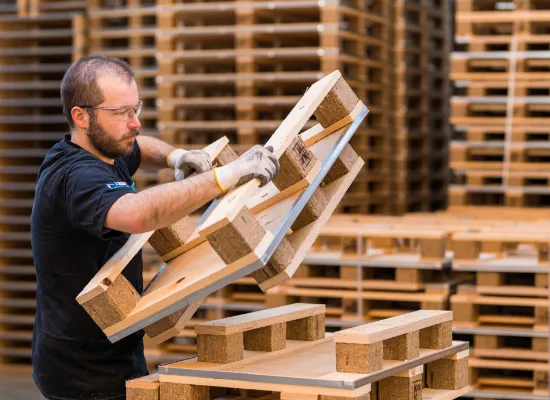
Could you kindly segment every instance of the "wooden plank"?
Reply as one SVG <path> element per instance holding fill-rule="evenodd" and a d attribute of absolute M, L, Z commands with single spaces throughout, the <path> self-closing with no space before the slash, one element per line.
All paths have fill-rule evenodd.
<path fill-rule="evenodd" d="M 81 305 L 99 295 L 106 292 L 109 288 L 111 284 L 122 272 L 127 265 L 156 231 L 151 231 L 140 234 L 132 234 L 122 248 L 112 256 L 109 260 L 79 294 L 76 299 Z M 228 139 L 224 137 L 204 148 L 208 152 L 214 160 L 217 157 L 228 143 Z"/>
<path fill-rule="evenodd" d="M 363 166 L 365 162 L 359 158 L 349 173 L 328 185 L 323 188 L 326 196 L 329 200 L 327 205 L 321 215 L 317 220 L 293 233 L 289 239 L 296 250 L 295 254 L 292 261 L 284 271 L 259 283 L 260 288 L 265 291 L 291 278 L 301 264 L 327 220 L 331 216 L 347 190 Z"/>
<path fill-rule="evenodd" d="M 195 332 L 198 334 L 224 335 L 251 330 L 283 322 L 304 318 L 325 312 L 325 305 L 318 305 L 298 303 L 294 304 L 256 312 L 250 313 L 199 324 L 195 328 Z"/>
<path fill-rule="evenodd" d="M 335 333 L 334 339 L 336 343 L 346 343 L 369 344 L 385 340 L 417 330 L 423 329 L 435 325 L 450 321 L 452 320 L 452 312 L 448 311 L 420 310 L 415 312 L 379 321 L 340 331 Z"/>
<path fill-rule="evenodd" d="M 265 145 L 273 147 L 275 157 L 280 158 L 284 152 L 298 134 L 300 130 L 335 84 L 341 76 L 340 71 L 335 71 L 315 83 L 311 87 L 296 105 Z M 239 187 L 226 194 L 207 219 L 202 225 L 199 233 L 204 236 L 231 222 L 241 208 L 257 189 L 260 183 L 259 179 L 255 179 Z"/>

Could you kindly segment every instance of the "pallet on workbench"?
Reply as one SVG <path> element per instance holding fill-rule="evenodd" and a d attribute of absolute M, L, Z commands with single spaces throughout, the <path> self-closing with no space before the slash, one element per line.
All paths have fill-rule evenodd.
<path fill-rule="evenodd" d="M 263 290 L 288 280 L 299 266 L 307 251 L 364 163 L 347 143 L 368 112 L 341 76 L 338 70 L 311 86 L 267 143 L 274 146 L 274 154 L 281 159 L 281 173 L 277 179 L 259 190 L 259 180 L 253 180 L 231 191 L 213 203 L 195 227 L 187 218 L 181 225 L 167 229 L 177 245 L 166 254 L 162 249 L 167 268 L 162 268 L 142 297 L 120 275 L 130 253 L 136 254 L 151 233 L 136 235 L 94 278 L 77 298 L 111 340 L 118 340 L 136 330 L 148 327 L 149 335 L 161 341 L 173 336 L 190 317 L 207 295 L 239 278 L 251 274 Z M 313 113 L 320 123 L 298 136 L 299 131 Z"/>
<path fill-rule="evenodd" d="M 390 397 L 394 399 L 453 399 L 467 392 L 468 347 L 466 343 L 451 341 L 451 313 L 444 311 L 420 311 L 383 321 L 337 332 L 333 335 L 324 333 L 324 306 L 301 304 L 287 306 L 196 325 L 199 344 L 198 357 L 160 367 L 158 375 L 127 381 L 127 396 L 129 400 L 148 398 L 168 400 L 188 395 L 197 400 L 230 395 L 235 393 L 257 397 L 272 395 L 278 399 L 303 399 L 321 396 L 355 399 L 373 399 Z"/>

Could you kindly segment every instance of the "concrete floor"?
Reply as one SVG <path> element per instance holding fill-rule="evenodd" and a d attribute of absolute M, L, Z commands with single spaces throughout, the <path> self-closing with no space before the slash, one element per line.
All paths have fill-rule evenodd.
<path fill-rule="evenodd" d="M 32 371 L 30 367 L 20 367 L 10 368 L 6 366 L 0 368 L 0 400 L 42 400 L 44 399 L 36 387 L 32 378 Z"/>

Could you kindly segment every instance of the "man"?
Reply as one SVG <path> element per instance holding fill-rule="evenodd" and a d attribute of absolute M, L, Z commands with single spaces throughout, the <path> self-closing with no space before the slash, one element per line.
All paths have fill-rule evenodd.
<path fill-rule="evenodd" d="M 112 255 L 119 250 L 132 233 L 141 233 L 169 226 L 234 186 L 258 177 L 264 185 L 278 173 L 278 163 L 269 149 L 256 146 L 230 164 L 212 170 L 209 156 L 204 151 L 184 151 L 154 138 L 139 136 L 141 104 L 133 72 L 126 63 L 118 59 L 99 56 L 81 58 L 68 69 L 61 84 L 61 96 L 64 113 L 69 122 L 71 134 L 66 136 L 48 152 L 39 172 L 31 221 L 32 246 L 37 278 L 37 308 L 34 328 L 32 357 L 35 382 L 44 396 L 51 399 L 124 399 L 126 380 L 147 374 L 143 345 L 143 332 L 136 333 L 112 345 L 75 299 L 78 294 Z M 176 181 L 135 193 L 131 177 L 141 165 L 175 168 Z M 122 273 L 138 291 L 143 290 L 141 251 L 129 263 Z"/>

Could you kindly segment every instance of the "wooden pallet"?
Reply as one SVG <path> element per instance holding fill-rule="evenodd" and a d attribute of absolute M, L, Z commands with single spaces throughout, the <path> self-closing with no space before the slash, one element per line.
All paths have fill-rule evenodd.
<path fill-rule="evenodd" d="M 183 395 L 207 399 L 234 394 L 266 399 L 310 398 L 314 396 L 335 396 L 349 398 L 383 398 L 387 396 L 397 399 L 432 399 L 455 398 L 468 391 L 466 373 L 468 352 L 466 343 L 452 342 L 450 328 L 450 312 L 422 311 L 384 321 L 338 332 L 332 336 L 324 333 L 324 306 L 296 304 L 274 309 L 197 325 L 199 352 L 196 358 L 160 367 L 158 375 L 127 381 L 127 399 L 149 398 L 170 399 Z"/>
<path fill-rule="evenodd" d="M 394 15 L 393 33 L 394 43 L 393 48 L 395 64 L 393 78 L 397 85 L 394 96 L 394 104 L 395 108 L 393 128 L 395 133 L 393 191 L 397 197 L 395 213 L 427 211 L 443 208 L 445 204 L 446 184 L 446 160 L 448 107 L 446 105 L 449 94 L 449 82 L 445 72 L 449 69 L 448 57 L 450 38 L 444 27 L 449 25 L 449 5 L 447 0 L 431 4 L 424 2 L 413 3 L 405 1 L 395 1 L 392 6 Z M 427 81 L 422 78 L 429 71 L 431 79 Z"/>
<path fill-rule="evenodd" d="M 3 229 L 0 238 L 0 357 L 4 363 L 29 363 L 31 354 L 31 343 L 35 309 L 35 281 L 30 238 L 30 218 L 37 172 L 48 149 L 66 133 L 66 121 L 61 112 L 59 96 L 59 86 L 63 74 L 74 58 L 82 54 L 84 43 L 84 18 L 76 13 L 48 13 L 43 15 L 27 16 L 26 2 L 17 2 L 19 17 L 15 12 L 9 15 L 1 12 L 0 23 L 0 130 L 0 172 L 2 179 L 0 186 L 0 223 Z"/>
<path fill-rule="evenodd" d="M 143 132 L 153 135 L 157 134 L 157 116 L 156 102 L 158 98 L 156 87 L 157 66 L 156 61 L 156 15 L 155 8 L 149 1 L 139 0 L 127 0 L 124 5 L 100 0 L 87 1 L 87 10 L 89 17 L 89 54 L 99 53 L 105 55 L 118 57 L 127 61 L 134 70 L 140 98 L 144 103 L 140 118 Z"/>
<path fill-rule="evenodd" d="M 473 356 L 469 358 L 470 377 L 470 381 L 472 389 L 477 392 L 504 392 L 511 395 L 516 394 L 532 394 L 542 396 L 548 396 L 550 393 L 548 387 L 548 362 L 536 362 L 493 360 L 484 359 Z"/>
<path fill-rule="evenodd" d="M 452 296 L 450 300 L 451 308 L 454 315 L 455 326 L 460 327 L 531 327 L 536 331 L 547 331 L 548 327 L 548 309 L 549 303 L 548 299 L 539 298 L 499 296 L 480 295 L 475 293 L 475 288 L 465 286 L 459 288 L 458 293 Z"/>
<path fill-rule="evenodd" d="M 268 143 L 274 145 L 276 155 L 281 158 L 282 168 L 281 177 L 259 190 L 256 179 L 231 191 L 214 204 L 196 228 L 186 223 L 170 229 L 177 232 L 181 243 L 187 246 L 186 252 L 168 261 L 169 268 L 163 269 L 142 298 L 122 278 L 121 272 L 126 261 L 108 263 L 77 298 L 111 340 L 117 340 L 137 330 L 150 326 L 148 333 L 161 341 L 177 334 L 177 321 L 187 321 L 206 295 L 251 272 L 264 290 L 288 279 L 292 276 L 323 225 L 364 163 L 346 143 L 366 114 L 366 106 L 357 118 L 349 116 L 360 103 L 337 70 L 311 87 L 289 115 Z M 151 233 L 139 235 L 116 255 L 113 260 L 125 259 L 127 252 L 136 252 Z M 314 112 L 325 128 L 319 125 L 297 137 L 300 128 Z M 209 271 L 193 272 L 200 265 L 209 265 Z M 254 229 L 240 227 L 238 221 L 247 221 Z M 284 217 L 289 208 L 297 210 L 293 217 Z M 284 235 L 292 225 L 293 234 L 287 239 Z M 321 193 L 317 188 L 324 178 L 325 184 Z M 341 110 L 334 114 L 327 114 L 326 110 Z M 330 166 L 340 155 L 341 160 Z M 239 240 L 231 245 L 231 240 Z"/>
<path fill-rule="evenodd" d="M 386 67 L 390 58 L 389 33 L 390 4 L 386 1 L 364 4 L 359 1 L 348 2 L 344 5 L 319 3 L 311 0 L 288 1 L 247 1 L 187 4 L 168 1 L 158 7 L 158 109 L 159 127 L 164 139 L 185 145 L 203 145 L 218 138 L 220 134 L 228 135 L 236 147 L 264 143 L 303 93 L 302 89 L 335 69 L 343 70 L 345 79 L 360 99 L 369 99 L 369 118 L 357 131 L 350 143 L 357 152 L 369 149 L 369 154 L 359 154 L 369 163 L 384 164 L 375 171 L 389 174 L 391 166 L 388 161 L 392 146 L 389 133 L 390 125 L 390 94 L 386 89 L 391 74 Z M 371 189 L 356 185 L 344 201 L 347 208 L 361 208 L 364 195 Z M 390 195 L 384 192 L 380 199 L 373 200 L 371 208 L 382 208 Z M 346 23 L 346 30 L 340 29 L 340 22 Z"/>
<path fill-rule="evenodd" d="M 414 292 L 423 292 L 430 288 L 430 284 L 437 284 L 445 281 L 446 275 L 443 270 L 432 270 L 412 268 L 380 267 L 366 267 L 354 265 L 340 265 L 337 261 L 333 263 L 325 259 L 323 253 L 319 252 L 313 260 L 310 254 L 305 261 L 321 261 L 319 264 L 312 263 L 301 266 L 288 284 L 294 287 L 340 289 L 372 290 Z"/>
<path fill-rule="evenodd" d="M 426 290 L 426 293 L 410 293 L 406 292 L 343 290 L 296 287 L 288 285 L 282 285 L 268 291 L 266 295 L 266 304 L 268 308 L 292 303 L 298 301 L 310 301 L 327 305 L 327 314 L 340 323 L 377 321 L 381 319 L 403 314 L 412 310 L 421 309 L 436 309 L 443 310 L 448 308 L 448 303 L 450 288 L 444 285 L 434 285 Z"/>
<path fill-rule="evenodd" d="M 470 342 L 470 351 L 471 355 L 481 358 L 488 359 L 548 362 L 548 337 L 524 337 L 503 335 L 477 334 L 467 335 Z M 455 335 L 455 338 L 464 339 L 465 335 Z"/>

